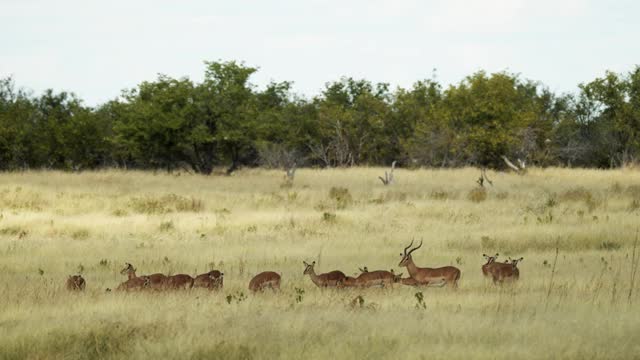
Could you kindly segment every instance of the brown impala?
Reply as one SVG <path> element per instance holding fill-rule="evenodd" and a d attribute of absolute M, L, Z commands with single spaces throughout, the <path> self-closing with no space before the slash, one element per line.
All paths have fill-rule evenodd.
<path fill-rule="evenodd" d="M 303 275 L 308 274 L 315 285 L 319 287 L 336 287 L 341 286 L 347 277 L 343 272 L 339 271 L 332 271 L 324 274 L 316 275 L 314 268 L 315 264 L 315 260 L 310 264 L 306 263 L 306 261 L 303 261 L 305 268 Z"/>
<path fill-rule="evenodd" d="M 358 269 L 362 272 L 358 277 L 352 280 L 348 276 L 345 280 L 343 286 L 370 287 L 378 286 L 382 287 L 391 286 L 393 283 L 398 282 L 402 274 L 395 275 L 393 271 L 380 270 L 372 271 L 368 271 L 367 267 Z"/>
<path fill-rule="evenodd" d="M 524 259 L 522 257 L 518 259 L 514 259 L 509 263 L 494 263 L 488 270 L 492 278 L 494 283 L 503 282 L 506 280 L 514 281 L 519 279 L 519 270 L 517 267 L 518 263 Z"/>
<path fill-rule="evenodd" d="M 422 246 L 422 240 L 420 245 L 412 249 L 407 254 L 407 250 L 413 245 L 413 239 L 409 246 L 404 249 L 404 254 L 399 255 L 403 257 L 398 266 L 406 267 L 411 278 L 415 280 L 421 285 L 426 285 L 430 283 L 443 281 L 451 287 L 457 287 L 457 282 L 460 278 L 461 273 L 459 269 L 452 266 L 448 266 L 437 268 L 423 268 L 417 267 L 412 259 L 411 254 Z"/>
<path fill-rule="evenodd" d="M 489 256 L 483 253 L 483 257 L 488 261 L 483 265 L 482 266 L 482 272 L 485 277 L 486 277 L 490 276 L 489 269 L 493 266 L 495 266 L 492 264 L 499 264 L 497 263 L 496 262 L 497 258 L 499 255 L 499 253 L 496 253 L 495 256 Z"/>
<path fill-rule="evenodd" d="M 116 289 L 118 291 L 134 291 L 146 289 L 150 287 L 150 278 L 147 276 L 143 276 L 137 277 L 130 278 L 126 281 L 120 284 Z M 108 288 L 107 291 L 111 291 Z"/>
<path fill-rule="evenodd" d="M 84 279 L 81 275 L 74 275 L 72 276 L 68 276 L 68 278 L 66 284 L 66 289 L 70 291 L 83 291 L 85 288 L 86 283 Z"/>
<path fill-rule="evenodd" d="M 148 275 L 149 281 L 149 288 L 156 290 L 162 289 L 164 283 L 167 278 L 164 274 L 156 273 L 157 274 Z M 129 280 L 136 277 L 136 269 L 129 263 L 125 263 L 125 268 L 121 272 L 122 275 L 127 275 Z M 144 275 L 139 277 L 146 276 Z"/>
<path fill-rule="evenodd" d="M 280 289 L 280 285 L 281 277 L 278 273 L 271 271 L 265 271 L 254 276 L 250 281 L 249 286 L 249 290 L 253 292 L 260 292 L 264 290 L 269 288 L 275 291 Z"/>
<path fill-rule="evenodd" d="M 185 274 L 175 274 L 177 275 L 167 276 L 163 284 L 163 289 L 189 289 L 193 287 L 194 283 L 194 278 L 189 275 Z"/>
<path fill-rule="evenodd" d="M 223 287 L 223 281 L 224 273 L 217 270 L 213 270 L 207 273 L 199 275 L 194 279 L 194 287 L 206 288 L 210 290 L 219 289 Z"/>

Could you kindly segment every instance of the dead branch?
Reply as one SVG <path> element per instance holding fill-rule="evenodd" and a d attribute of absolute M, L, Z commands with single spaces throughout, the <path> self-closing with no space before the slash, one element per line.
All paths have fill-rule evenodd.
<path fill-rule="evenodd" d="M 285 169 L 286 173 L 286 177 L 288 182 L 293 183 L 297 166 L 296 162 L 294 162 L 292 166 L 288 168 Z"/>
<path fill-rule="evenodd" d="M 509 167 L 520 174 L 524 174 L 526 171 L 526 164 L 524 160 L 518 159 L 517 160 L 520 166 L 518 166 L 512 163 L 506 156 L 502 155 L 501 157 L 504 161 L 508 167 Z"/>
<path fill-rule="evenodd" d="M 398 161 L 393 161 L 392 164 L 390 172 L 386 172 L 385 170 L 385 177 L 383 178 L 380 176 L 378 177 L 382 182 L 385 186 L 388 185 L 393 184 L 395 181 L 393 171 L 394 173 L 395 166 L 397 162 Z"/>
<path fill-rule="evenodd" d="M 493 182 L 487 177 L 486 172 L 486 168 L 482 168 L 481 171 L 481 175 L 476 181 L 479 185 L 480 187 L 484 187 L 484 183 L 485 181 L 491 185 L 492 186 L 493 186 Z"/>

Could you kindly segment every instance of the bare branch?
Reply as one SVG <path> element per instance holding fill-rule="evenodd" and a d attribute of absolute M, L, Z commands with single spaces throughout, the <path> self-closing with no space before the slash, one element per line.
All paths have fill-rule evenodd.
<path fill-rule="evenodd" d="M 393 184 L 395 181 L 393 171 L 394 173 L 395 166 L 397 162 L 397 161 L 394 160 L 392 163 L 391 169 L 389 173 L 385 171 L 385 177 L 383 178 L 380 176 L 378 177 L 382 182 L 385 186 L 388 185 Z"/>
<path fill-rule="evenodd" d="M 504 161 L 508 167 L 519 173 L 523 173 L 525 170 L 525 166 L 524 168 L 525 162 L 519 159 L 518 160 L 522 167 L 519 167 L 512 163 L 506 156 L 502 155 L 501 157 Z"/>

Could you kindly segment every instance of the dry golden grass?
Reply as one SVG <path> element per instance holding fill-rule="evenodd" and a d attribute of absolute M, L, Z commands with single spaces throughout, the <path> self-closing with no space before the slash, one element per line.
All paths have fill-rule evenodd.
<path fill-rule="evenodd" d="M 635 358 L 640 354 L 640 300 L 636 290 L 630 296 L 633 247 L 640 216 L 640 172 L 631 169 L 615 171 L 550 169 L 533 169 L 525 176 L 490 172 L 494 185 L 483 195 L 477 195 L 477 169 L 396 171 L 397 183 L 385 188 L 377 178 L 384 169 L 363 168 L 343 170 L 298 170 L 293 187 L 285 184 L 283 171 L 243 170 L 230 177 L 111 171 L 74 174 L 55 172 L 5 173 L 0 180 L 0 359 L 106 358 L 243 359 L 256 358 L 422 358 L 426 359 L 513 358 Z M 421 290 L 399 285 L 392 289 L 318 290 L 303 273 L 302 260 L 315 261 L 318 272 L 340 269 L 351 276 L 363 264 L 372 269 L 398 269 L 399 254 L 412 238 L 424 239 L 425 246 L 413 254 L 418 266 L 456 265 L 463 271 L 459 289 L 433 288 Z M 125 279 L 118 273 L 126 261 L 136 265 L 140 274 L 157 272 L 198 274 L 216 268 L 225 272 L 224 290 L 219 294 L 202 291 L 132 294 L 104 293 Z M 522 257 L 520 282 L 511 286 L 494 286 L 481 278 L 482 252 Z M 270 269 L 282 273 L 282 292 L 275 294 L 250 295 L 246 287 L 254 273 Z M 64 291 L 66 276 L 80 271 L 87 281 L 87 290 L 79 295 Z M 550 284 L 556 244 L 559 252 L 554 278 Z M 359 294 L 364 302 L 351 304 Z"/>

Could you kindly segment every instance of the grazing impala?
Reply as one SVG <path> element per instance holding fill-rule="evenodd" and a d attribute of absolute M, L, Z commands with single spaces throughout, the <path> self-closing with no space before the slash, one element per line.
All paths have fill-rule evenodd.
<path fill-rule="evenodd" d="M 194 279 L 193 287 L 197 287 L 211 289 L 209 290 L 219 289 L 223 287 L 223 281 L 224 273 L 217 270 L 213 270 L 207 273 L 199 275 Z"/>
<path fill-rule="evenodd" d="M 407 254 L 407 250 L 413 245 L 413 240 L 404 250 L 404 254 L 399 255 L 403 257 L 398 266 L 406 267 L 411 278 L 415 280 L 421 285 L 426 285 L 434 282 L 443 281 L 450 286 L 457 287 L 457 282 L 460 278 L 461 273 L 459 269 L 452 266 L 448 266 L 437 268 L 421 268 L 416 266 L 412 259 L 411 254 L 422 246 L 422 240 L 420 245 L 412 249 Z"/>
<path fill-rule="evenodd" d="M 496 264 L 497 257 L 499 256 L 499 253 L 496 253 L 495 256 L 489 256 L 483 253 L 483 257 L 488 261 L 483 265 L 482 266 L 482 272 L 485 277 L 486 277 L 490 276 L 489 269 L 489 268 L 493 266 L 492 264 Z"/>
<path fill-rule="evenodd" d="M 306 263 L 306 261 L 303 261 L 305 268 L 303 275 L 308 274 L 315 285 L 319 287 L 336 287 L 341 286 L 347 277 L 343 272 L 339 271 L 332 271 L 324 274 L 316 275 L 314 268 L 315 264 L 315 260 L 310 264 Z"/>
<path fill-rule="evenodd" d="M 68 278 L 66 284 L 66 289 L 70 291 L 83 291 L 85 288 L 86 283 L 84 279 L 81 275 L 74 275 L 72 276 L 68 276 Z"/>
<path fill-rule="evenodd" d="M 266 271 L 258 274 L 253 277 L 250 281 L 249 286 L 249 290 L 253 292 L 261 292 L 264 290 L 269 288 L 275 291 L 280 289 L 280 285 L 281 277 L 278 273 L 271 271 Z"/>
<path fill-rule="evenodd" d="M 194 278 L 189 275 L 185 274 L 175 274 L 177 275 L 167 276 L 163 284 L 163 289 L 191 289 L 194 284 Z"/>
<path fill-rule="evenodd" d="M 149 288 L 156 290 L 162 289 L 167 278 L 164 274 L 156 273 L 157 274 L 148 275 L 150 281 Z M 129 263 L 125 263 L 125 268 L 121 272 L 122 275 L 127 275 L 129 279 L 136 278 L 136 269 Z"/>
<path fill-rule="evenodd" d="M 524 259 L 522 257 L 518 259 L 510 259 L 511 263 L 495 263 L 488 269 L 494 283 L 503 282 L 506 280 L 510 281 L 514 281 L 519 279 L 519 270 L 517 267 L 518 263 Z"/>

